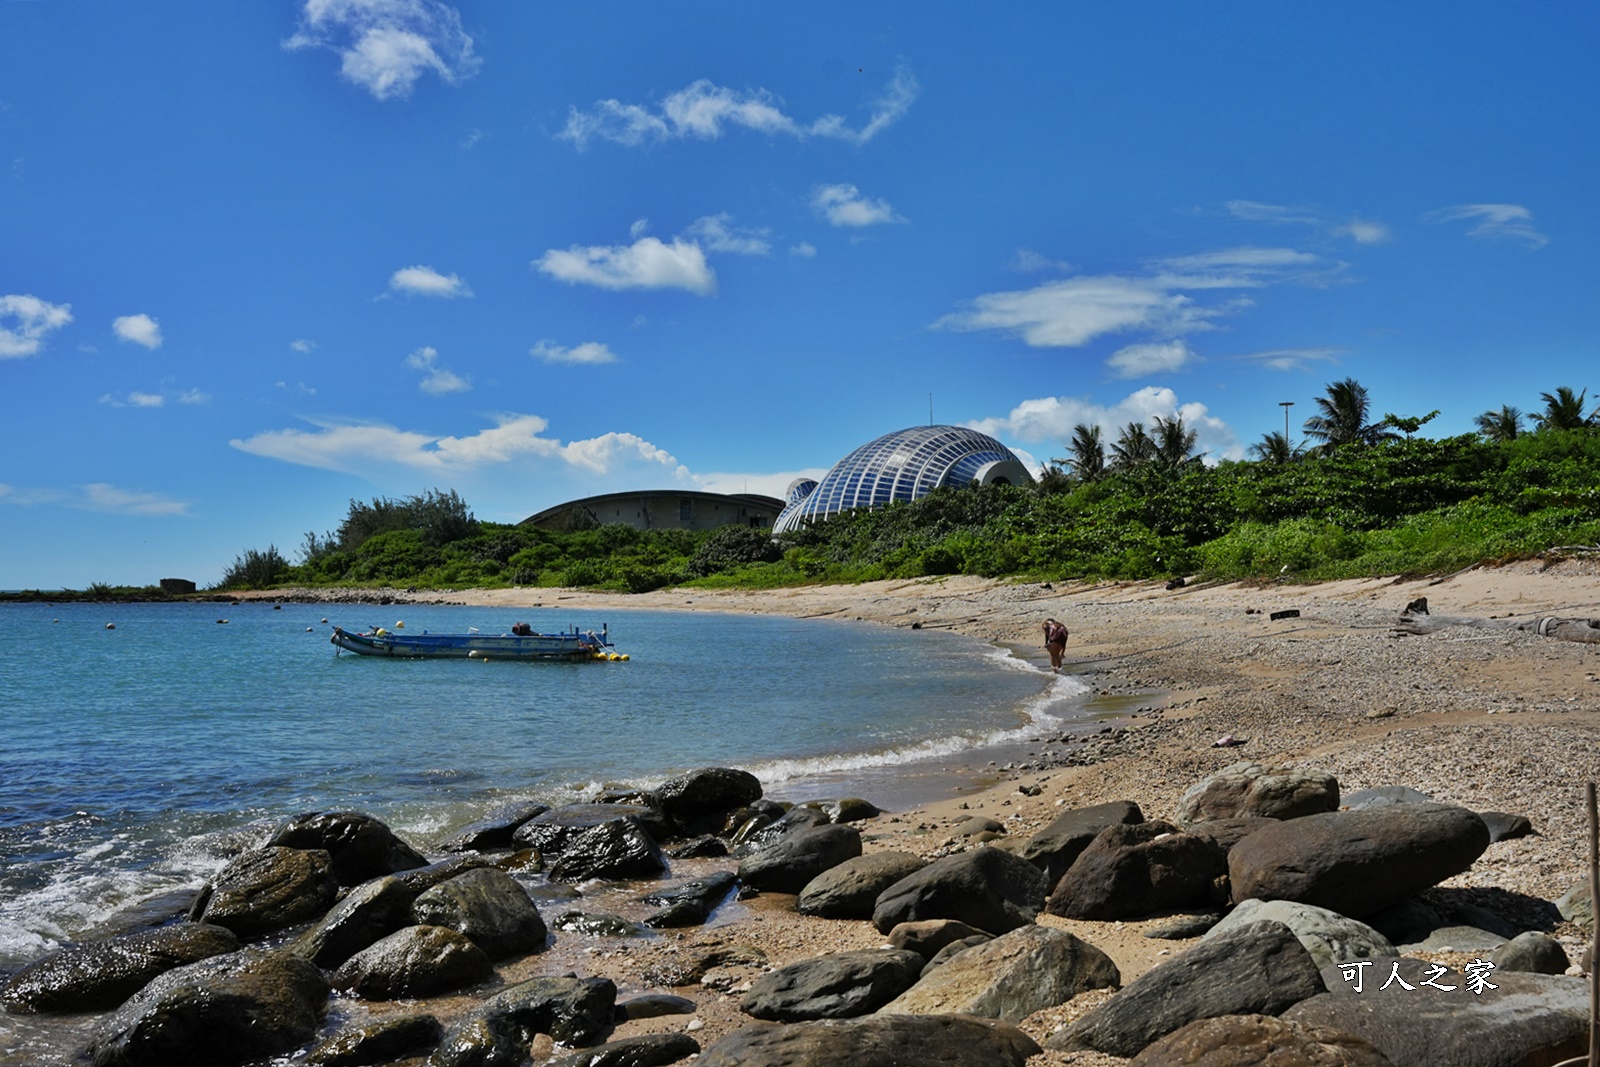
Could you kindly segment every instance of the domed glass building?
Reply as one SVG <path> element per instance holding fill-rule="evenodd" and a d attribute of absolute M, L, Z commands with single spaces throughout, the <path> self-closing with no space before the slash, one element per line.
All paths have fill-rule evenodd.
<path fill-rule="evenodd" d="M 1030 484 L 1033 479 L 1024 465 L 1012 452 L 993 438 L 972 429 L 953 426 L 919 426 L 887 434 L 856 449 L 835 464 L 819 482 L 804 478 L 791 484 L 786 494 L 787 504 L 773 525 L 773 533 L 781 533 L 846 510 L 917 499 L 942 486 L 965 486 L 975 481 L 981 484 Z"/>

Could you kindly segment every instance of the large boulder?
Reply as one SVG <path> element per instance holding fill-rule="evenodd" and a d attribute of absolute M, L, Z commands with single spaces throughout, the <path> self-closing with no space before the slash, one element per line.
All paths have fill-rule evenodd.
<path fill-rule="evenodd" d="M 526 1062 L 527 1045 L 535 1034 L 547 1034 L 566 1046 L 587 1046 L 612 1022 L 617 987 L 609 978 L 537 977 L 508 988 L 488 999 L 477 1010 L 459 1020 L 446 1033 L 429 1067 L 481 1067 L 503 1063 L 516 1067 Z M 507 1050 L 512 1058 L 502 1059 L 498 1050 Z"/>
<path fill-rule="evenodd" d="M 208 1067 L 229 1067 L 290 1052 L 316 1036 L 330 988 L 321 973 L 311 962 L 282 953 L 261 953 L 248 950 L 217 956 L 172 970 L 153 980 L 100 1024 L 84 1053 L 98 1067 L 160 1067 L 193 1062 L 199 1049 Z"/>
<path fill-rule="evenodd" d="M 884 1013 L 929 1015 L 953 1013 L 1001 1019 L 1015 1023 L 1033 1012 L 1064 1003 L 1086 990 L 1119 986 L 1121 978 L 1115 963 L 1098 948 L 1065 931 L 1030 924 L 961 951 L 926 973 L 917 983 L 880 1010 Z"/>
<path fill-rule="evenodd" d="M 1144 817 L 1137 804 L 1130 801 L 1115 801 L 1089 807 L 1065 811 L 1023 844 L 1016 853 L 1045 872 L 1048 887 L 1053 888 L 1061 877 L 1096 836 L 1111 825 L 1143 823 Z"/>
<path fill-rule="evenodd" d="M 318 1043 L 306 1056 L 305 1062 L 316 1067 L 365 1067 L 369 1065 L 384 1064 L 428 1051 L 437 1046 L 444 1030 L 436 1017 L 424 1014 L 390 1017 L 338 1032 Z"/>
<path fill-rule="evenodd" d="M 614 879 L 653 877 L 666 870 L 668 865 L 656 839 L 637 818 L 630 816 L 603 822 L 569 837 L 560 857 L 550 868 L 549 877 L 562 881 L 575 881 L 593 878 Z"/>
<path fill-rule="evenodd" d="M 1179 823 L 1192 824 L 1214 819 L 1242 816 L 1258 816 L 1279 819 L 1293 819 L 1312 814 L 1336 811 L 1339 807 L 1339 787 L 1335 776 L 1322 771 L 1285 767 L 1270 767 L 1247 761 L 1229 766 L 1201 781 L 1184 793 L 1176 809 L 1176 818 Z"/>
<path fill-rule="evenodd" d="M 833 822 L 826 813 L 818 809 L 805 806 L 799 806 L 775 813 L 762 805 L 752 806 L 751 814 L 732 830 L 730 841 L 735 847 L 735 855 L 748 856 L 766 849 L 788 836 Z"/>
<path fill-rule="evenodd" d="M 271 846 L 243 853 L 229 862 L 201 895 L 195 906 L 201 921 L 226 927 L 242 938 L 258 937 L 322 915 L 333 903 L 340 887 L 327 851 Z"/>
<path fill-rule="evenodd" d="M 715 872 L 710 875 L 648 894 L 640 899 L 644 903 L 655 905 L 659 909 L 643 919 L 645 924 L 653 928 L 672 928 L 699 925 L 704 923 L 713 911 L 732 891 L 737 883 L 737 877 L 731 872 Z"/>
<path fill-rule="evenodd" d="M 905 1067 L 913 1063 L 920 1067 L 1023 1067 L 1029 1057 L 1042 1051 L 1034 1041 L 1013 1025 L 961 1016 L 876 1015 L 858 1019 L 810 1021 L 781 1026 L 759 1026 L 736 1031 L 704 1050 L 696 1067 Z"/>
<path fill-rule="evenodd" d="M 1289 928 L 1320 969 L 1342 961 L 1395 955 L 1394 945 L 1381 933 L 1364 923 L 1325 909 L 1289 901 L 1262 901 L 1253 899 L 1242 902 L 1202 937 L 1202 943 L 1224 936 L 1236 929 L 1261 921 L 1276 921 Z"/>
<path fill-rule="evenodd" d="M 710 767 L 688 772 L 668 780 L 655 789 L 654 793 L 663 811 L 681 827 L 691 827 L 711 817 L 715 823 L 703 829 L 720 829 L 722 816 L 734 809 L 751 804 L 762 797 L 762 787 L 758 779 L 747 771 L 728 768 Z"/>
<path fill-rule="evenodd" d="M 232 931 L 217 925 L 186 923 L 63 947 L 30 963 L 0 985 L 0 1005 L 15 1013 L 107 1011 L 118 1006 L 160 974 L 188 964 L 238 950 L 240 944 Z"/>
<path fill-rule="evenodd" d="M 1307 1026 L 1260 1014 L 1223 1016 L 1195 1021 L 1147 1046 L 1132 1061 L 1132 1067 L 1242 1067 L 1253 1065 L 1276 1067 L 1394 1067 L 1384 1055 L 1366 1041 L 1327 1027 Z"/>
<path fill-rule="evenodd" d="M 739 865 L 738 876 L 741 882 L 759 890 L 798 894 L 813 879 L 825 871 L 862 854 L 860 832 L 850 825 L 826 824 L 789 833 L 773 844 L 746 857 Z"/>
<path fill-rule="evenodd" d="M 873 913 L 872 923 L 880 933 L 887 933 L 899 923 L 943 918 L 960 920 L 981 931 L 998 935 L 1033 922 L 1043 903 L 1046 888 L 1044 873 L 1027 861 L 1002 850 L 986 847 L 941 858 L 889 887 L 878 898 Z"/>
<path fill-rule="evenodd" d="M 488 868 L 468 871 L 420 894 L 410 907 L 414 923 L 449 928 L 468 937 L 492 960 L 543 949 L 547 935 L 546 926 L 536 906 L 521 883 L 500 869 Z"/>
<path fill-rule="evenodd" d="M 1238 1014 L 1279 1014 L 1285 1009 L 1324 990 L 1323 980 L 1313 961 L 1288 928 L 1277 922 L 1260 922 L 1202 944 L 1146 972 L 1105 1003 L 1077 1020 L 1048 1041 L 1048 1047 L 1065 1050 L 1092 1049 L 1117 1056 L 1132 1057 L 1153 1041 L 1199 1019 Z"/>
<path fill-rule="evenodd" d="M 1488 846 L 1488 829 L 1476 814 L 1464 808 L 1427 804 L 1399 804 L 1370 809 L 1312 815 L 1264 828 L 1244 838 L 1227 854 L 1233 899 L 1282 899 L 1310 903 L 1357 919 L 1375 913 L 1469 868 Z"/>
<path fill-rule="evenodd" d="M 336 968 L 353 955 L 412 922 L 410 911 L 415 895 L 401 880 L 393 876 L 384 876 L 355 887 L 289 946 L 289 951 L 308 959 L 325 969 Z"/>
<path fill-rule="evenodd" d="M 1227 871 L 1226 854 L 1208 840 L 1181 832 L 1166 822 L 1156 821 L 1134 824 L 1116 824 L 1099 833 L 1058 882 L 1045 907 L 1050 914 L 1072 918 L 1108 921 L 1141 917 L 1163 911 L 1208 903 L 1213 894 L 1214 883 Z"/>
<path fill-rule="evenodd" d="M 546 805 L 530 801 L 517 801 L 502 806 L 463 827 L 438 846 L 441 851 L 452 852 L 481 851 L 512 848 L 514 844 L 513 836 L 516 828 L 551 809 Z"/>
<path fill-rule="evenodd" d="M 740 1011 L 767 1021 L 788 1022 L 828 1018 L 848 1018 L 867 1014 L 881 1008 L 915 983 L 926 961 L 919 955 L 910 951 L 872 949 L 837 953 L 794 963 L 757 978 L 740 1002 Z"/>
<path fill-rule="evenodd" d="M 331 975 L 332 987 L 368 1000 L 385 1000 L 425 997 L 461 988 L 489 978 L 494 972 L 488 955 L 465 935 L 438 926 L 412 926 L 403 928 L 352 956 Z"/>
<path fill-rule="evenodd" d="M 365 813 L 346 811 L 304 813 L 294 817 L 279 826 L 268 842 L 269 846 L 327 851 L 331 857 L 333 870 L 341 885 L 352 886 L 380 876 L 427 865 L 426 858 L 394 834 L 386 824 Z"/>
<path fill-rule="evenodd" d="M 1379 1049 L 1396 1067 L 1437 1067 L 1440 1063 L 1468 1067 L 1524 1067 L 1529 1064 L 1551 1064 L 1587 1052 L 1589 984 L 1582 978 L 1493 971 L 1486 974 L 1489 985 L 1475 992 L 1463 970 L 1449 968 L 1430 985 L 1424 983 L 1438 965 L 1409 958 L 1377 958 L 1358 971 L 1352 961 L 1322 971 L 1328 991 L 1299 1003 L 1282 1014 L 1286 1021 L 1335 1029 L 1360 1037 Z M 1389 982 L 1392 973 L 1412 988 Z M 1352 971 L 1362 986 L 1357 990 Z"/>
<path fill-rule="evenodd" d="M 566 849 L 569 842 L 583 832 L 604 824 L 631 817 L 657 841 L 671 837 L 672 827 L 661 811 L 644 804 L 616 803 L 590 803 L 567 805 L 549 810 L 521 824 L 513 832 L 513 844 L 518 847 L 533 848 L 545 855 L 559 854 Z"/>
<path fill-rule="evenodd" d="M 893 927 L 888 933 L 887 941 L 890 947 L 911 950 L 930 960 L 948 946 L 984 933 L 960 921 L 948 919 L 935 919 L 900 923 Z"/>
<path fill-rule="evenodd" d="M 912 852 L 888 851 L 859 856 L 848 860 L 812 879 L 801 891 L 797 909 L 803 914 L 827 918 L 870 918 L 878 896 L 891 885 L 927 865 L 926 861 Z"/>
<path fill-rule="evenodd" d="M 1525 972 L 1552 975 L 1563 975 L 1572 962 L 1561 943 L 1548 935 L 1538 931 L 1525 931 L 1496 949 L 1494 959 L 1500 970 L 1508 972 Z"/>

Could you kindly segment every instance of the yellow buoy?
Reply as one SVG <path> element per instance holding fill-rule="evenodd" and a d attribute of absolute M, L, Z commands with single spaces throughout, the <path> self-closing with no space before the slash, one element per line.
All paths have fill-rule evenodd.
<path fill-rule="evenodd" d="M 621 654 L 620 659 L 623 661 L 628 661 L 631 657 L 627 654 Z"/>
<path fill-rule="evenodd" d="M 395 625 L 395 629 L 400 629 L 405 627 L 405 623 L 402 621 L 397 621 Z"/>

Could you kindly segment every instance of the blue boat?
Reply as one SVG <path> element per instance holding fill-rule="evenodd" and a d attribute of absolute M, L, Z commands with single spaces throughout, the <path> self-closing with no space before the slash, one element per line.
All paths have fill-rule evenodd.
<path fill-rule="evenodd" d="M 439 634 L 400 634 L 381 627 L 358 633 L 335 626 L 330 641 L 339 649 L 362 655 L 401 658 L 460 658 L 490 660 L 628 660 L 628 655 L 615 652 L 604 626 L 600 632 L 572 630 L 559 633 L 535 633 L 520 623 L 513 633 L 485 634 L 479 632 Z"/>

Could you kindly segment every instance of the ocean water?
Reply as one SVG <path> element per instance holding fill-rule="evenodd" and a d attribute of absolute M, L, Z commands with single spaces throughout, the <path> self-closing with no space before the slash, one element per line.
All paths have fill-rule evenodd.
<path fill-rule="evenodd" d="M 773 796 L 833 795 L 1049 728 L 1072 716 L 1084 687 L 980 642 L 949 633 L 839 622 L 736 615 L 611 611 L 597 617 L 555 609 L 209 603 L 0 605 L 0 974 L 154 897 L 200 885 L 240 848 L 255 846 L 275 822 L 302 811 L 367 810 L 425 849 L 457 827 L 510 798 L 560 803 L 618 785 L 649 785 L 696 766 L 727 765 L 753 770 Z M 336 654 L 328 639 L 332 623 L 355 629 L 404 622 L 406 630 L 503 632 L 519 619 L 546 631 L 606 625 L 629 663 L 521 663 L 448 660 L 395 661 Z"/>

